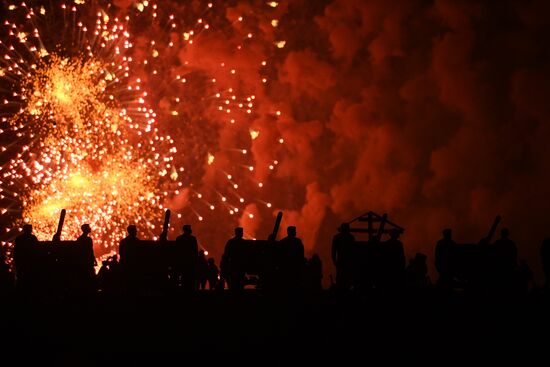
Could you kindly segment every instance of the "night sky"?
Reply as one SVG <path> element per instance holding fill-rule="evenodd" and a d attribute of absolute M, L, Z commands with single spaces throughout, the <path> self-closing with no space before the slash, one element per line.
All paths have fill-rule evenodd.
<path fill-rule="evenodd" d="M 402 238 L 408 258 L 420 251 L 428 254 L 431 268 L 433 249 L 443 227 L 451 227 L 458 242 L 475 243 L 487 233 L 495 215 L 502 215 L 501 226 L 509 227 L 520 254 L 540 277 L 539 247 L 543 239 L 549 236 L 550 155 L 546 149 L 550 133 L 550 49 L 546 35 L 550 34 L 549 3 L 545 1 L 375 1 L 359 0 L 307 1 L 214 1 L 212 11 L 204 12 L 207 2 L 159 1 L 158 23 L 139 15 L 138 2 L 114 0 L 110 3 L 87 0 L 82 6 L 83 19 L 92 19 L 98 7 L 122 20 L 127 14 L 131 19 L 128 27 L 134 46 L 128 53 L 141 62 L 133 71 L 142 79 L 161 134 L 169 134 L 175 139 L 177 165 L 185 167 L 184 188 L 177 194 L 170 194 L 165 205 L 183 216 L 173 224 L 191 223 L 199 240 L 219 258 L 234 226 L 241 224 L 249 237 L 265 238 L 271 230 L 276 211 L 284 211 L 283 226 L 295 224 L 308 254 L 319 253 L 324 261 L 326 280 L 330 272 L 330 242 L 339 224 L 370 210 L 384 214 L 406 229 Z M 253 113 L 220 113 L 219 102 L 212 94 L 235 87 L 239 98 L 254 95 Z M 232 216 L 218 209 L 220 195 L 231 200 L 232 184 L 238 183 L 238 194 L 247 199 Z M 194 43 L 178 47 L 184 26 L 201 18 L 211 26 L 193 37 Z M 210 210 L 193 196 L 200 191 L 217 210 Z M 169 82 L 180 75 L 186 77 L 186 85 Z M 169 14 L 175 15 L 177 30 L 170 27 Z M 209 153 L 216 158 L 208 165 Z M 195 211 L 205 218 L 198 222 Z M 185 102 L 175 105 L 177 96 Z"/>

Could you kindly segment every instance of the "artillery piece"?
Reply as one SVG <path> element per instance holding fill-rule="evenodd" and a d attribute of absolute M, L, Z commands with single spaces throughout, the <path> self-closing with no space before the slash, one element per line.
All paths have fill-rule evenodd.
<path fill-rule="evenodd" d="M 365 289 L 376 288 L 382 285 L 388 276 L 395 276 L 395 274 L 387 274 L 394 272 L 395 263 L 400 261 L 402 257 L 402 248 L 399 252 L 392 246 L 388 246 L 382 240 L 384 235 L 388 235 L 395 231 L 400 234 L 404 233 L 404 228 L 389 220 L 387 214 L 380 215 L 372 211 L 369 211 L 347 222 L 350 226 L 350 232 L 358 234 L 368 234 L 368 239 L 356 239 L 353 250 L 353 283 L 357 287 Z M 362 224 L 366 223 L 366 227 Z"/>
<path fill-rule="evenodd" d="M 465 288 L 478 287 L 486 280 L 492 270 L 492 265 L 495 247 L 490 245 L 501 219 L 501 215 L 497 215 L 494 220 L 489 230 L 488 234 L 476 243 L 459 243 L 449 248 L 449 254 L 448 269 L 452 282 L 452 286 L 458 288 Z"/>
<path fill-rule="evenodd" d="M 244 240 L 246 249 L 245 254 L 245 270 L 249 284 L 253 284 L 261 288 L 270 287 L 273 282 L 276 275 L 276 255 L 277 237 L 283 214 L 282 212 L 278 212 L 272 233 L 268 235 L 267 240 Z"/>
<path fill-rule="evenodd" d="M 81 255 L 75 240 L 61 240 L 66 213 L 65 208 L 61 212 L 56 232 L 51 241 L 40 241 L 37 250 L 37 264 L 43 277 L 42 282 L 52 291 L 62 292 L 66 289 L 71 287 L 74 280 L 73 273 L 75 264 L 77 264 Z M 149 289 L 160 287 L 168 278 L 169 259 L 171 258 L 171 250 L 176 242 L 167 240 L 170 217 L 170 210 L 166 210 L 162 232 L 159 240 L 141 240 L 132 247 L 132 257 L 134 261 L 132 268 L 134 279 L 138 279 L 141 285 Z"/>

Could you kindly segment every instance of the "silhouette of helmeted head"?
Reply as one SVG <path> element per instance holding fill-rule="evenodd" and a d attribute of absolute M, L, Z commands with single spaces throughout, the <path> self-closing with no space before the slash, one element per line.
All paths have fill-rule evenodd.
<path fill-rule="evenodd" d="M 508 239 L 509 235 L 509 229 L 507 228 L 503 228 L 501 231 L 501 238 L 504 239 Z"/>
<path fill-rule="evenodd" d="M 443 237 L 443 238 L 447 240 L 451 240 L 452 238 L 452 229 L 448 228 L 446 228 L 442 231 Z"/>
<path fill-rule="evenodd" d="M 182 229 L 184 234 L 189 234 L 189 236 L 192 232 L 191 225 L 187 224 L 186 224 L 184 225 L 183 225 Z"/>
<path fill-rule="evenodd" d="M 244 231 L 242 227 L 237 227 L 234 229 L 235 237 L 238 238 L 243 238 L 244 235 Z"/>
<path fill-rule="evenodd" d="M 342 233 L 349 233 L 350 231 L 350 224 L 346 222 L 342 222 L 339 228 L 339 231 Z"/>
<path fill-rule="evenodd" d="M 138 236 L 137 235 L 137 227 L 134 225 L 130 225 L 127 227 L 127 231 L 129 235 L 129 236 L 134 237 Z"/>
<path fill-rule="evenodd" d="M 91 228 L 89 224 L 83 224 L 81 227 L 81 229 L 84 235 L 89 235 L 87 234 L 91 233 Z"/>
<path fill-rule="evenodd" d="M 31 224 L 27 224 L 23 225 L 23 233 L 28 235 L 32 234 L 32 231 L 33 229 Z"/>
<path fill-rule="evenodd" d="M 288 226 L 287 229 L 287 233 L 288 237 L 296 237 L 296 227 L 294 226 Z"/>

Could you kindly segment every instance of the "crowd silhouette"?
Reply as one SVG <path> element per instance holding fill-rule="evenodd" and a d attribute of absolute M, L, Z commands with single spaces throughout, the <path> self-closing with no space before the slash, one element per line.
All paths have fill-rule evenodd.
<path fill-rule="evenodd" d="M 276 241 L 281 218 L 279 214 L 273 233 L 265 240 L 246 240 L 242 226 L 235 228 L 233 237 L 227 241 L 219 265 L 200 248 L 189 223 L 183 226 L 181 234 L 173 241 L 168 240 L 169 211 L 167 211 L 163 232 L 158 241 L 140 240 L 136 225 L 127 226 L 127 236 L 120 240 L 118 254 L 103 260 L 99 272 L 95 272 L 96 261 L 91 235 L 92 229 L 88 223 L 81 226 L 82 234 L 74 241 L 59 241 L 65 215 L 62 211 L 58 230 L 51 241 L 39 241 L 33 233 L 32 224 L 25 224 L 20 235 L 15 238 L 9 262 L 4 251 L 1 263 L 1 285 L 5 289 L 15 286 L 17 293 L 23 296 L 91 296 L 99 292 L 106 294 L 126 293 L 133 294 L 157 294 L 227 289 L 233 292 L 242 292 L 246 287 L 276 292 L 322 291 L 323 266 L 319 254 L 313 254 L 309 259 L 305 257 L 304 246 L 294 225 L 286 228 L 287 236 Z M 491 242 L 501 218 L 496 218 L 488 234 L 475 244 L 457 244 L 453 239 L 452 228 L 443 229 L 441 239 L 436 242 L 434 249 L 434 264 L 438 274 L 437 280 L 432 283 L 428 273 L 427 255 L 418 253 L 407 262 L 404 246 L 400 239 L 403 229 L 388 221 L 386 215 L 380 216 L 369 211 L 369 240 L 358 241 L 353 233 L 362 231 L 351 227 L 350 222 L 342 223 L 332 240 L 331 258 L 336 270 L 336 277 L 330 288 L 340 292 L 375 292 L 398 291 L 433 288 L 450 292 L 463 291 L 481 294 L 526 294 L 533 285 L 533 273 L 525 260 L 518 260 L 517 247 L 508 228 L 501 228 L 499 238 Z M 542 242 L 540 254 L 546 279 L 550 276 L 550 238 Z M 372 220 L 380 221 L 378 228 L 372 228 Z"/>

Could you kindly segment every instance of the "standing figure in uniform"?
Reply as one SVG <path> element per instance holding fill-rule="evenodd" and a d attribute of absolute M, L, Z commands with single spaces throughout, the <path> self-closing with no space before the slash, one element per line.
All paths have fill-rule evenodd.
<path fill-rule="evenodd" d="M 171 266 L 172 270 L 171 277 L 174 285 L 187 291 L 191 291 L 197 289 L 197 273 L 198 251 L 198 245 L 196 237 L 192 235 L 191 225 L 187 224 L 183 226 L 183 233 L 176 238 L 172 253 L 172 262 Z"/>
<path fill-rule="evenodd" d="M 23 227 L 23 233 L 22 233 L 16 237 L 13 252 L 13 260 L 15 265 L 16 275 L 16 284 L 18 292 L 25 294 L 27 294 L 33 290 L 38 280 L 38 266 L 37 261 L 39 257 L 38 252 L 38 239 L 32 232 L 33 229 L 31 224 L 25 224 Z"/>
<path fill-rule="evenodd" d="M 93 247 L 93 240 L 88 236 L 91 232 L 91 228 L 89 224 L 84 224 L 81 226 L 82 234 L 77 239 L 76 243 L 77 249 L 75 253 L 76 258 L 74 259 L 76 267 L 76 281 L 81 283 L 77 286 L 86 293 L 92 292 L 94 287 L 96 259 L 95 259 Z"/>
<path fill-rule="evenodd" d="M 289 226 L 287 229 L 287 236 L 280 241 L 278 245 L 279 249 L 278 250 L 279 283 L 283 289 L 290 290 L 294 290 L 299 289 L 302 285 L 303 280 L 302 278 L 305 265 L 304 250 L 304 246 L 300 238 L 297 237 L 296 228 L 295 226 Z"/>
<path fill-rule="evenodd" d="M 336 285 L 339 289 L 346 290 L 350 290 L 350 289 L 354 283 L 354 256 L 355 238 L 351 232 L 349 223 L 343 222 L 338 229 L 339 233 L 334 236 L 332 240 L 332 247 L 331 255 L 333 263 L 336 268 Z"/>
<path fill-rule="evenodd" d="M 222 256 L 225 262 L 227 274 L 228 287 L 232 290 L 242 290 L 244 287 L 246 268 L 246 241 L 243 239 L 244 231 L 242 227 L 236 227 L 234 230 L 234 237 L 228 240 L 225 247 L 224 252 Z"/>

